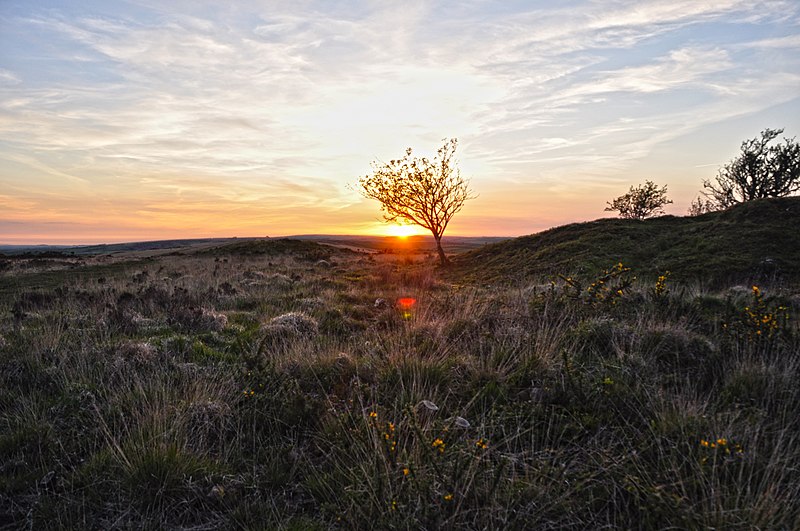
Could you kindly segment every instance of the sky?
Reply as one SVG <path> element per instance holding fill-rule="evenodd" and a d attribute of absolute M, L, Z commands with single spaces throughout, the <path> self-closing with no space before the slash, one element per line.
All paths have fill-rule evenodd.
<path fill-rule="evenodd" d="M 395 230 L 382 223 L 378 204 L 359 195 L 353 185 L 371 170 L 371 162 L 399 158 L 409 146 L 419 155 L 433 155 L 445 138 L 459 138 L 458 163 L 476 195 L 452 220 L 447 235 L 518 236 L 569 223 L 611 216 L 605 204 L 646 179 L 668 187 L 668 214 L 683 215 L 708 178 L 738 154 L 741 142 L 768 128 L 784 128 L 786 137 L 800 136 L 800 3 L 795 0 L 740 0 L 424 1 L 253 1 L 227 2 L 195 0 L 74 1 L 0 0 L 0 243 L 92 243 L 199 237 L 311 234 L 391 234 Z"/>

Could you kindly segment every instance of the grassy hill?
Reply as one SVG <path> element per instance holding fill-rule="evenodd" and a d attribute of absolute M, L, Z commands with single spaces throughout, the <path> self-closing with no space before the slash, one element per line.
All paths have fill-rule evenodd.
<path fill-rule="evenodd" d="M 621 261 L 642 276 L 652 276 L 668 270 L 677 278 L 700 280 L 712 285 L 753 280 L 779 280 L 796 284 L 800 278 L 800 197 L 761 200 L 739 205 L 728 210 L 695 217 L 666 216 L 645 220 L 605 219 L 562 226 L 536 234 L 496 243 L 455 257 L 455 273 L 474 280 L 511 282 L 560 273 L 597 272 Z"/>
<path fill-rule="evenodd" d="M 229 255 L 240 256 L 257 256 L 272 257 L 288 255 L 299 257 L 306 260 L 312 260 L 329 259 L 334 252 L 342 252 L 342 250 L 314 242 L 287 238 L 278 239 L 256 239 L 237 241 L 197 251 L 198 255 L 225 256 Z"/>

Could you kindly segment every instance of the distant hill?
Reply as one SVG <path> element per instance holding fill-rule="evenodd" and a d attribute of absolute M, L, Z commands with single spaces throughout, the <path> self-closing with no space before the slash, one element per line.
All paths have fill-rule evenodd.
<path fill-rule="evenodd" d="M 200 246 L 216 245 L 245 240 L 251 240 L 255 238 L 234 238 L 211 238 L 164 240 L 107 244 L 79 245 L 0 245 L 0 253 L 9 256 L 29 256 L 48 257 L 73 255 L 82 256 L 147 251 L 157 251 L 183 249 Z"/>
<path fill-rule="evenodd" d="M 334 252 L 352 252 L 344 249 L 339 249 L 312 241 L 289 238 L 266 238 L 264 239 L 250 239 L 229 242 L 216 246 L 197 250 L 195 254 L 217 256 L 221 257 L 230 255 L 245 256 L 270 256 L 289 255 L 308 260 L 318 260 L 330 258 Z"/>
<path fill-rule="evenodd" d="M 595 273 L 621 261 L 642 276 L 653 276 L 670 270 L 674 279 L 699 280 L 713 286 L 731 282 L 774 280 L 800 285 L 800 197 L 759 200 L 739 205 L 728 210 L 694 217 L 663 216 L 646 220 L 605 219 L 556 227 L 540 233 L 492 244 L 456 257 L 453 274 L 469 280 L 496 282 L 512 282 L 561 273 Z"/>
<path fill-rule="evenodd" d="M 374 251 L 436 252 L 435 240 L 430 236 L 413 236 L 403 239 L 387 236 L 351 235 L 321 235 L 298 235 L 281 238 L 242 237 L 185 239 L 86 245 L 0 245 L 0 256 L 20 258 L 49 258 L 152 252 L 180 252 L 204 249 L 224 248 L 239 254 L 257 254 L 260 247 L 268 240 L 294 240 L 311 241 L 335 246 Z M 487 244 L 505 240 L 505 237 L 474 237 L 446 236 L 444 242 L 447 253 L 457 253 L 475 249 Z M 294 252 L 298 249 L 283 247 L 279 244 L 264 247 L 263 251 L 269 254 L 281 249 Z M 251 247 L 250 242 L 262 242 Z"/>

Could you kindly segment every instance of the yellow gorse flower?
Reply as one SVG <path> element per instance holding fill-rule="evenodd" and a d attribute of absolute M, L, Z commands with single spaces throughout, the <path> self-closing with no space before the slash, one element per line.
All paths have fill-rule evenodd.
<path fill-rule="evenodd" d="M 744 450 L 741 444 L 729 441 L 727 438 L 719 437 L 720 438 L 708 440 L 702 439 L 699 441 L 699 445 L 704 448 L 714 449 L 715 451 L 723 453 L 728 456 L 733 454 L 739 457 L 743 457 Z M 701 463 L 707 462 L 707 458 L 703 456 Z"/>
<path fill-rule="evenodd" d="M 671 272 L 667 271 L 665 273 L 659 276 L 655 284 L 654 293 L 657 297 L 661 297 L 667 294 L 667 280 Z"/>
<path fill-rule="evenodd" d="M 444 453 L 446 447 L 446 443 L 440 438 L 436 438 L 433 442 L 432 444 L 433 448 L 437 449 L 440 453 Z"/>

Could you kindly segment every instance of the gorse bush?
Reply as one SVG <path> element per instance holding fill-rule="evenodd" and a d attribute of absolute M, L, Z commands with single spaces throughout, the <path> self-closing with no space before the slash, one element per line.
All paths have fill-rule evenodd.
<path fill-rule="evenodd" d="M 770 343 L 782 335 L 790 333 L 789 320 L 789 307 L 765 300 L 762 290 L 755 284 L 752 288 L 752 296 L 749 302 L 737 312 L 729 317 L 728 322 L 723 323 L 723 328 L 732 335 L 735 339 L 747 342 L 761 342 Z"/>

